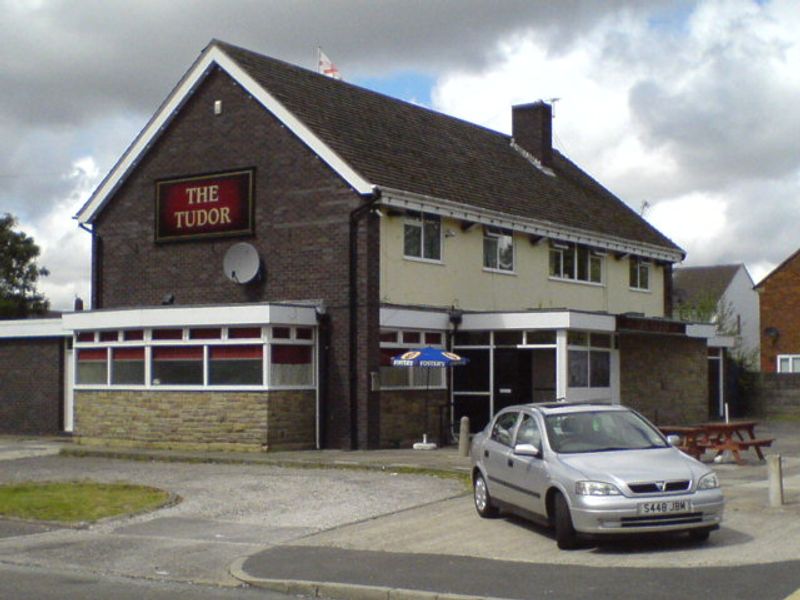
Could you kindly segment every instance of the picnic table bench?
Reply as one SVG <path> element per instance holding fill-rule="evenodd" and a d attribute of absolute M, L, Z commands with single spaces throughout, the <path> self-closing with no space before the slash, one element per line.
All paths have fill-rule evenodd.
<path fill-rule="evenodd" d="M 765 460 L 762 448 L 771 446 L 774 439 L 770 438 L 756 438 L 755 431 L 756 421 L 732 421 L 730 422 L 710 422 L 688 427 L 684 426 L 660 426 L 661 431 L 667 435 L 674 434 L 681 437 L 681 443 L 678 447 L 688 454 L 699 459 L 708 450 L 716 453 L 714 458 L 721 456 L 724 452 L 729 451 L 738 465 L 746 463 L 741 456 L 742 451 L 753 448 L 761 461 Z"/>

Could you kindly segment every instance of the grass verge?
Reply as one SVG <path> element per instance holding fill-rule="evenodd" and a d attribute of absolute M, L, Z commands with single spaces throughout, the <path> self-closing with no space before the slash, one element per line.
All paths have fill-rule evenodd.
<path fill-rule="evenodd" d="M 121 483 L 110 484 L 89 482 L 26 482 L 23 483 L 0 485 L 0 516 L 29 520 L 51 521 L 72 524 L 93 522 L 109 517 L 134 514 L 156 509 L 166 504 L 172 499 L 168 492 L 151 487 Z"/>

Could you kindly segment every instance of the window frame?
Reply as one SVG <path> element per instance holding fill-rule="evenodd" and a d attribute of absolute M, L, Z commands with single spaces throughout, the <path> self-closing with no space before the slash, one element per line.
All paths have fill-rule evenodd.
<path fill-rule="evenodd" d="M 567 349 L 567 361 L 568 365 L 567 384 L 569 388 L 578 389 L 592 389 L 603 390 L 610 389 L 612 385 L 611 376 L 611 356 L 615 346 L 613 335 L 606 333 L 596 333 L 581 331 L 573 331 L 575 339 L 579 335 L 586 336 L 585 342 L 568 340 Z M 608 362 L 607 367 L 608 385 L 593 385 L 593 362 L 601 353 Z M 572 360 L 573 353 L 585 354 L 585 385 L 573 385 Z"/>
<path fill-rule="evenodd" d="M 290 389 L 295 390 L 315 390 L 317 385 L 317 332 L 315 327 L 306 325 L 251 325 L 219 326 L 222 332 L 220 338 L 208 339 L 190 337 L 190 330 L 198 327 L 185 326 L 134 328 L 143 332 L 142 339 L 125 339 L 126 328 L 121 328 L 116 342 L 101 341 L 98 332 L 76 331 L 73 337 L 73 370 L 78 373 L 80 350 L 106 351 L 106 383 L 81 383 L 76 380 L 73 388 L 77 390 L 96 390 L 100 389 L 119 390 L 210 391 L 228 390 L 235 391 L 256 391 Z M 210 384 L 211 357 L 213 348 L 255 346 L 261 348 L 261 382 L 257 384 Z M 154 361 L 153 350 L 166 347 L 183 348 L 200 348 L 202 352 L 202 363 L 203 373 L 202 384 L 153 384 Z M 293 345 L 311 347 L 311 383 L 300 385 L 277 385 L 272 383 L 270 374 L 271 362 L 271 352 L 273 345 Z M 114 352 L 119 349 L 144 349 L 144 379 L 141 384 L 131 383 L 113 383 Z M 181 338 L 154 339 L 153 332 L 164 329 L 181 330 Z M 231 330 L 258 329 L 258 337 L 230 337 Z M 272 336 L 273 328 L 289 330 L 289 338 Z M 93 341 L 78 341 L 79 337 L 89 340 L 90 334 Z"/>
<path fill-rule="evenodd" d="M 570 242 L 557 242 L 552 242 L 549 249 L 548 270 L 550 280 L 597 286 L 604 286 L 606 277 L 605 271 L 606 255 L 604 251 L 587 245 Z M 599 272 L 599 280 L 593 280 L 593 263 L 597 265 Z M 571 275 L 567 274 L 567 265 L 571 266 Z M 581 278 L 581 271 L 585 272 L 585 278 Z M 556 262 L 558 268 L 554 269 Z"/>
<path fill-rule="evenodd" d="M 394 354 L 398 354 L 413 347 L 430 346 L 435 348 L 446 349 L 446 332 L 442 330 L 431 330 L 388 328 L 381 328 L 379 335 L 381 339 L 379 345 L 381 354 L 385 350 L 390 350 Z M 381 365 L 379 369 L 380 385 L 380 390 L 442 390 L 447 389 L 447 368 L 439 368 L 441 375 L 440 381 L 421 383 L 416 383 L 417 372 L 422 369 L 418 367 L 396 367 Z M 387 368 L 397 370 L 402 369 L 406 371 L 406 384 L 401 385 L 385 384 L 382 376 L 383 370 Z M 418 334 L 420 343 L 413 343 L 404 341 L 405 334 Z M 428 341 L 428 335 L 439 336 L 439 342 Z M 391 335 L 395 336 L 393 341 L 388 341 Z"/>
<path fill-rule="evenodd" d="M 407 211 L 403 223 L 403 258 L 409 260 L 438 264 L 442 264 L 443 247 L 442 220 L 440 216 L 432 213 L 418 212 Z M 434 222 L 438 223 L 438 242 L 437 246 L 438 257 L 425 256 L 426 242 L 426 223 L 432 223 Z M 414 227 L 419 229 L 419 242 L 420 248 L 419 255 L 409 254 L 406 242 L 406 229 L 410 227 Z"/>
<path fill-rule="evenodd" d="M 652 279 L 652 271 L 651 266 L 652 262 L 647 258 L 630 256 L 629 259 L 629 288 L 634 291 L 641 292 L 650 292 L 652 288 L 650 283 Z M 642 271 L 646 272 L 646 285 L 642 287 Z"/>
<path fill-rule="evenodd" d="M 776 357 L 776 373 L 787 374 L 791 374 L 800 373 L 800 370 L 794 372 L 794 363 L 796 362 L 800 363 L 800 354 L 778 354 Z M 781 369 L 781 360 L 789 360 L 789 371 L 781 370 Z"/>
<path fill-rule="evenodd" d="M 513 231 L 495 227 L 484 226 L 483 230 L 483 270 L 494 273 L 511 274 L 516 274 L 516 250 L 514 240 Z M 511 254 L 511 263 L 510 268 L 504 268 L 501 264 L 501 248 L 500 239 L 508 238 L 510 242 Z M 488 265 L 486 260 L 490 257 L 487 254 L 487 241 L 493 241 L 494 245 L 494 258 L 495 266 Z"/>

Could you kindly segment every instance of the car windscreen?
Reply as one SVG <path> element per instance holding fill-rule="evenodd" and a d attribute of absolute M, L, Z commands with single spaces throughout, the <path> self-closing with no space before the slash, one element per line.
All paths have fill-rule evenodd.
<path fill-rule="evenodd" d="M 575 453 L 662 448 L 667 446 L 662 436 L 646 421 L 634 412 L 628 411 L 588 411 L 549 415 L 545 417 L 546 430 L 550 446 L 557 453 Z"/>

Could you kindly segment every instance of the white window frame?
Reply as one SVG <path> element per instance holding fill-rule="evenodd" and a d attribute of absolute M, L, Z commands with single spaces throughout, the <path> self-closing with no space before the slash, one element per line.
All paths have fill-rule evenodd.
<path fill-rule="evenodd" d="M 403 257 L 408 260 L 418 261 L 436 264 L 442 264 L 443 249 L 442 220 L 440 216 L 428 213 L 421 212 L 419 213 L 406 213 L 403 223 Z M 425 257 L 426 238 L 425 229 L 425 220 L 438 221 L 439 225 L 438 246 L 438 258 Z M 407 254 L 405 241 L 405 233 L 406 227 L 418 227 L 420 231 L 420 255 Z"/>
<path fill-rule="evenodd" d="M 549 279 L 564 282 L 576 283 L 585 285 L 600 286 L 605 286 L 605 252 L 588 246 L 570 242 L 553 242 L 550 247 L 548 257 L 548 267 Z M 587 252 L 586 257 L 586 271 L 588 279 L 579 279 L 579 248 L 585 248 Z M 571 274 L 566 274 L 564 267 L 564 258 L 567 253 L 572 253 L 573 267 Z M 592 280 L 592 263 L 595 259 L 599 264 L 599 281 Z M 552 257 L 554 253 L 558 255 L 559 268 L 557 273 L 552 273 Z"/>
<path fill-rule="evenodd" d="M 483 270 L 496 273 L 509 274 L 515 274 L 516 254 L 513 232 L 506 230 L 486 226 L 484 227 L 483 242 Z M 505 268 L 501 266 L 500 255 L 500 238 L 509 238 L 511 245 L 511 264 L 510 268 Z M 495 267 L 487 266 L 486 239 L 494 240 L 494 257 Z"/>
<path fill-rule="evenodd" d="M 380 345 L 381 350 L 386 349 L 397 349 L 398 354 L 401 350 L 406 350 L 411 346 L 430 346 L 435 348 L 446 349 L 446 332 L 437 330 L 426 330 L 385 328 L 381 330 L 380 335 L 385 335 L 389 333 L 395 333 L 395 342 L 381 341 Z M 407 385 L 386 385 L 381 381 L 381 390 L 395 390 L 399 391 L 410 390 L 443 390 L 447 388 L 447 373 L 443 372 L 440 383 L 425 385 L 414 385 L 414 374 L 415 368 L 405 367 L 390 367 L 396 369 L 405 369 L 407 372 Z M 403 333 L 419 333 L 421 341 L 417 344 L 403 343 Z M 428 333 L 440 335 L 440 344 L 427 343 L 426 336 Z M 442 371 L 446 371 L 443 367 Z"/>
<path fill-rule="evenodd" d="M 613 334 L 607 333 L 595 333 L 582 331 L 574 332 L 587 335 L 587 341 L 586 345 L 570 343 L 567 344 L 567 353 L 571 350 L 576 351 L 583 351 L 587 352 L 587 368 L 586 379 L 589 385 L 583 386 L 567 386 L 571 389 L 609 390 L 612 384 L 611 361 L 612 351 L 614 350 L 615 342 Z M 608 354 L 609 366 L 609 384 L 606 386 L 595 386 L 591 380 L 592 364 L 592 353 L 604 352 Z M 596 335 L 601 335 L 610 338 L 610 344 L 606 346 L 594 344 L 594 339 Z M 569 371 L 567 375 L 569 380 Z"/>
<path fill-rule="evenodd" d="M 289 389 L 296 390 L 316 390 L 317 380 L 317 332 L 315 327 L 304 325 L 289 325 L 275 324 L 270 326 L 238 324 L 234 326 L 169 326 L 154 328 L 124 328 L 144 330 L 143 340 L 124 340 L 121 332 L 115 342 L 109 341 L 99 342 L 99 332 L 94 332 L 92 342 L 78 341 L 79 335 L 88 331 L 74 331 L 73 344 L 76 351 L 72 355 L 77 380 L 79 349 L 106 349 L 107 375 L 105 384 L 83 384 L 76 381 L 73 389 L 82 390 L 97 390 L 101 389 L 122 390 L 207 391 L 256 391 Z M 213 385 L 208 383 L 210 348 L 221 346 L 262 346 L 262 383 L 255 385 Z M 203 385 L 152 384 L 153 348 L 159 347 L 199 347 L 203 349 Z M 272 345 L 295 345 L 310 346 L 312 350 L 312 382 L 305 385 L 274 385 L 270 383 L 271 351 Z M 143 384 L 113 384 L 113 348 L 145 348 L 145 380 Z M 220 338 L 208 339 L 189 339 L 189 329 L 221 329 Z M 153 333 L 154 329 L 182 329 L 181 339 L 154 340 Z M 229 338 L 230 329 L 248 329 L 255 328 L 260 329 L 260 336 L 251 338 Z M 272 328 L 285 328 L 290 330 L 290 338 L 273 338 Z M 297 329 L 310 329 L 312 333 L 311 339 L 298 339 Z"/>
<path fill-rule="evenodd" d="M 800 355 L 796 354 L 779 354 L 776 358 L 776 373 L 800 373 L 800 371 L 793 371 L 795 361 L 800 362 Z M 789 360 L 789 371 L 781 370 L 781 369 L 781 360 Z"/>
<path fill-rule="evenodd" d="M 630 256 L 629 259 L 629 288 L 634 291 L 647 292 L 651 291 L 651 285 L 650 283 L 653 275 L 650 260 L 639 257 Z M 641 278 L 642 270 L 647 271 L 647 286 L 641 286 Z M 634 272 L 636 273 L 636 280 L 631 282 L 631 277 Z"/>

